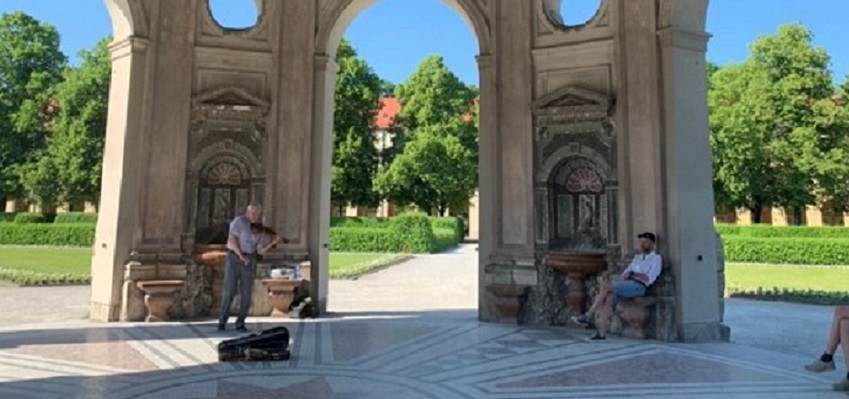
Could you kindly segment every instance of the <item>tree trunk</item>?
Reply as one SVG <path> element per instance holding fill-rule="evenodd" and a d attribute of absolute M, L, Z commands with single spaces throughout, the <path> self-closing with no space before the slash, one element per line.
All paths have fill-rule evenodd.
<path fill-rule="evenodd" d="M 8 200 L 6 196 L 0 196 L 0 213 L 6 213 L 6 205 Z"/>
<path fill-rule="evenodd" d="M 759 203 L 756 203 L 753 207 L 749 208 L 752 213 L 752 218 L 753 224 L 760 224 L 762 217 L 761 219 L 763 209 L 763 205 Z"/>
<path fill-rule="evenodd" d="M 799 226 L 803 224 L 804 211 L 803 207 L 800 207 L 796 206 L 798 207 L 793 207 L 792 212 L 792 225 Z"/>

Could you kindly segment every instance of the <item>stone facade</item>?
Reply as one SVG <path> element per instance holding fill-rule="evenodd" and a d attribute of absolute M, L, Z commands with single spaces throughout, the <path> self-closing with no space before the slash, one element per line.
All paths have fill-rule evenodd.
<path fill-rule="evenodd" d="M 666 263 L 655 316 L 657 339 L 688 341 L 722 339 L 721 306 L 712 298 L 720 284 L 716 257 L 706 99 L 705 53 L 708 36 L 705 31 L 707 0 L 604 0 L 594 17 L 581 26 L 563 26 L 558 0 L 442 0 L 465 19 L 478 40 L 480 77 L 480 320 L 558 325 L 568 318 L 567 298 L 579 288 L 593 294 L 598 277 L 622 267 L 639 231 L 657 231 Z M 138 295 L 125 290 L 125 266 L 133 265 L 179 275 L 193 286 L 209 279 L 193 272 L 193 257 L 203 244 L 220 241 L 220 226 L 248 200 L 264 204 L 264 222 L 291 240 L 271 255 L 277 259 L 307 257 L 312 265 L 310 292 L 323 311 L 328 299 L 328 252 L 333 104 L 336 72 L 335 53 L 344 31 L 360 12 L 378 0 L 256 0 L 261 14 L 255 27 L 241 30 L 225 30 L 213 20 L 206 1 L 138 0 L 105 0 L 114 23 L 113 70 L 102 195 L 93 262 L 92 319 L 115 321 Z M 560 253 L 607 258 L 607 269 L 569 280 L 544 266 Z M 203 305 L 208 301 L 187 287 L 178 302 L 187 316 L 192 303 Z"/>

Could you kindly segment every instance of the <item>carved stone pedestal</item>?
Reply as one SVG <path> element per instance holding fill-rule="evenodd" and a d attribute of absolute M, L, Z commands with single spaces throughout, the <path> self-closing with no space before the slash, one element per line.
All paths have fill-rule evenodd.
<path fill-rule="evenodd" d="M 268 289 L 268 302 L 272 308 L 271 317 L 288 317 L 289 308 L 293 301 L 295 289 L 302 285 L 305 280 L 271 279 L 264 279 L 261 284 Z"/>
<path fill-rule="evenodd" d="M 574 314 L 583 314 L 586 297 L 586 291 L 584 280 L 587 275 L 601 272 L 607 268 L 607 262 L 604 254 L 590 254 L 563 252 L 551 252 L 546 260 L 546 266 L 558 272 L 565 274 L 568 280 L 568 300 L 570 311 Z"/>
<path fill-rule="evenodd" d="M 141 281 L 137 282 L 137 287 L 145 292 L 144 302 L 147 310 L 146 322 L 153 322 L 168 321 L 167 310 L 174 304 L 175 298 L 175 293 L 185 286 L 185 281 L 170 280 L 172 281 Z"/>
<path fill-rule="evenodd" d="M 620 317 L 623 329 L 622 334 L 632 338 L 643 339 L 647 338 L 648 334 L 647 329 L 650 322 L 651 311 L 658 300 L 654 297 L 639 297 L 620 301 L 616 306 Z"/>

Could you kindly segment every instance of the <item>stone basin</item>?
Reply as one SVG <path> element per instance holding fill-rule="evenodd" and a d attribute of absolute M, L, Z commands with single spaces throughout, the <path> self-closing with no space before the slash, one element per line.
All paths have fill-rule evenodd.
<path fill-rule="evenodd" d="M 186 282 L 178 280 L 153 280 L 151 281 L 138 281 L 136 284 L 138 288 L 145 292 L 144 302 L 148 312 L 146 318 L 146 322 L 157 322 L 168 321 L 167 311 L 173 304 L 175 300 L 174 295 L 176 292 L 183 288 Z"/>
<path fill-rule="evenodd" d="M 262 285 L 268 289 L 268 301 L 272 308 L 271 317 L 288 317 L 289 308 L 294 299 L 294 291 L 300 286 L 305 283 L 304 280 L 293 280 L 278 278 L 273 279 L 262 279 Z"/>
<path fill-rule="evenodd" d="M 605 254 L 562 252 L 551 252 L 546 262 L 546 266 L 556 271 L 564 274 L 577 273 L 584 275 L 598 273 L 607 269 L 607 262 Z"/>
<path fill-rule="evenodd" d="M 607 264 L 606 255 L 602 253 L 553 252 L 551 252 L 545 260 L 545 266 L 559 273 L 566 275 L 568 288 L 568 301 L 570 309 L 573 314 L 583 314 L 585 309 L 586 293 L 586 288 L 584 282 L 587 275 L 599 273 L 607 269 Z"/>

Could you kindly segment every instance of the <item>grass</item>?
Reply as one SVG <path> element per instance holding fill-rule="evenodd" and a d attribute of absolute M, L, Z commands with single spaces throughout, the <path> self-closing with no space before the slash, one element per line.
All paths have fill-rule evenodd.
<path fill-rule="evenodd" d="M 353 279 L 362 275 L 376 271 L 402 262 L 410 258 L 410 255 L 400 254 L 360 253 L 351 253 L 335 252 L 330 254 L 330 279 Z"/>
<path fill-rule="evenodd" d="M 0 246 L 0 280 L 9 281 L 17 284 L 30 285 L 84 284 L 90 281 L 91 248 L 36 247 Z M 330 278 L 351 279 L 402 262 L 410 256 L 399 254 L 365 253 L 330 253 Z"/>
<path fill-rule="evenodd" d="M 844 266 L 837 267 L 819 266 L 788 265 L 752 264 L 730 263 L 726 266 L 726 286 L 730 289 L 748 291 L 755 290 L 759 288 L 770 289 L 775 288 L 801 290 L 812 290 L 830 292 L 847 291 L 846 281 L 849 281 L 849 269 Z"/>

